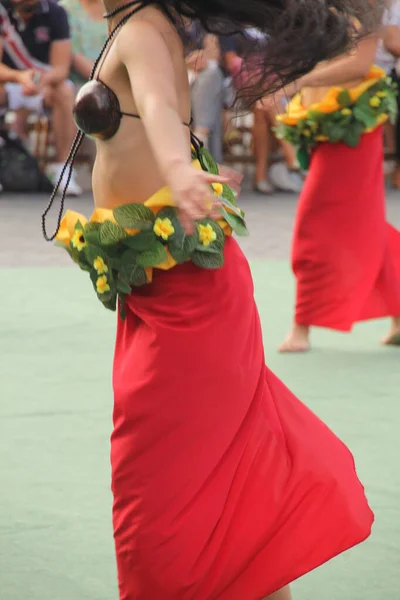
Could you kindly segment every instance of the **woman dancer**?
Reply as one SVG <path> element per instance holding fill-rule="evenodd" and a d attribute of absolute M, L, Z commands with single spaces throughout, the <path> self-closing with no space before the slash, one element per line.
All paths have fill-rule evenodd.
<path fill-rule="evenodd" d="M 314 71 L 300 79 L 301 93 L 293 99 L 286 114 L 281 117 L 281 135 L 298 145 L 303 159 L 310 150 L 311 158 L 308 176 L 299 200 L 294 230 L 292 254 L 292 265 L 296 280 L 296 302 L 294 320 L 290 333 L 280 347 L 281 352 L 307 351 L 310 347 L 310 329 L 315 326 L 348 332 L 356 322 L 390 316 L 391 322 L 390 330 L 381 342 L 385 344 L 400 344 L 400 233 L 387 223 L 385 213 L 382 124 L 390 116 L 395 117 L 396 101 L 395 92 L 383 70 L 373 66 L 378 37 L 371 36 L 360 42 L 355 52 L 318 66 Z"/>
<path fill-rule="evenodd" d="M 175 27 L 175 19 L 195 14 L 212 31 L 214 26 L 236 29 L 248 23 L 261 27 L 271 40 L 265 60 L 286 84 L 311 67 L 317 59 L 335 54 L 351 40 L 352 4 L 337 0 L 333 12 L 318 0 L 309 0 L 309 11 L 296 1 L 241 0 L 130 2 L 122 6 L 107 0 L 110 40 L 94 71 L 94 79 L 81 89 L 75 110 L 76 121 L 84 131 L 96 137 L 97 157 L 92 177 L 96 209 L 90 220 L 68 211 L 58 229 L 57 240 L 90 276 L 97 294 L 106 307 L 115 309 L 117 295 L 120 301 L 114 368 L 114 428 L 111 443 L 113 518 L 121 600 L 258 600 L 265 597 L 289 600 L 288 583 L 368 537 L 373 520 L 349 450 L 265 367 L 261 331 L 248 264 L 229 232 L 245 232 L 242 214 L 234 205 L 235 199 L 210 156 L 193 142 L 196 160 L 191 165 L 189 129 L 190 95 L 182 45 Z M 259 98 L 266 93 L 260 71 Z M 82 136 L 78 136 L 70 158 L 70 163 Z M 293 38 L 300 39 L 297 47 L 290 47 Z"/>

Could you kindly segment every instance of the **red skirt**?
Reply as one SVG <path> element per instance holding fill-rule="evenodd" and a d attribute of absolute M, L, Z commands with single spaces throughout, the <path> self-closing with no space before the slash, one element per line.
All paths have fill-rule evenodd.
<path fill-rule="evenodd" d="M 376 318 L 400 315 L 400 233 L 386 222 L 385 208 L 382 129 L 378 128 L 374 132 L 363 135 L 358 148 L 351 148 L 341 143 L 333 144 L 323 143 L 318 146 L 312 158 L 309 173 L 299 201 L 295 224 L 292 257 L 292 264 L 297 284 L 295 318 L 296 323 L 329 328 L 342 331 L 349 331 L 355 322 Z"/>
<path fill-rule="evenodd" d="M 199 269 L 190 262 L 166 272 L 155 272 L 153 283 L 132 294 L 127 301 L 127 319 L 118 323 L 114 370 L 114 429 L 111 448 L 114 529 L 121 600 L 259 600 L 368 537 L 374 519 L 355 471 L 353 457 L 341 441 L 265 367 L 260 323 L 253 295 L 253 284 L 248 264 L 234 239 L 226 240 L 224 268 L 215 271 Z"/>

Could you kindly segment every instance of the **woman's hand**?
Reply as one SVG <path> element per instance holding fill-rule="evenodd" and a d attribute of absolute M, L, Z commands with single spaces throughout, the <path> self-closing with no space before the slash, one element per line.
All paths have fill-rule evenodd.
<path fill-rule="evenodd" d="M 190 165 L 183 165 L 174 168 L 169 178 L 169 184 L 179 212 L 179 217 L 185 231 L 189 236 L 194 230 L 194 222 L 208 216 L 216 219 L 220 215 L 219 210 L 220 204 L 212 188 L 213 183 L 223 184 L 229 181 L 227 177 L 220 176 L 199 170 Z"/>

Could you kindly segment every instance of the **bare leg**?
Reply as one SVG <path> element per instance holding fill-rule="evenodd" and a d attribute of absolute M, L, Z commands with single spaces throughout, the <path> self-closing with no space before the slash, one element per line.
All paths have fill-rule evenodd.
<path fill-rule="evenodd" d="M 255 177 L 256 181 L 256 185 L 267 181 L 267 167 L 270 148 L 270 126 L 266 112 L 264 109 L 257 106 L 254 110 L 253 140 L 256 165 L 256 172 Z"/>
<path fill-rule="evenodd" d="M 310 343 L 309 339 L 310 335 L 310 326 L 294 323 L 288 335 L 278 349 L 280 353 L 295 352 L 307 352 L 310 348 Z"/>
<path fill-rule="evenodd" d="M 265 598 L 264 600 L 292 600 L 292 596 L 288 585 L 277 592 L 274 593 Z"/>
<path fill-rule="evenodd" d="M 388 334 L 381 340 L 382 344 L 387 345 L 393 345 L 400 346 L 400 316 L 396 317 L 393 317 L 391 323 L 390 329 Z"/>

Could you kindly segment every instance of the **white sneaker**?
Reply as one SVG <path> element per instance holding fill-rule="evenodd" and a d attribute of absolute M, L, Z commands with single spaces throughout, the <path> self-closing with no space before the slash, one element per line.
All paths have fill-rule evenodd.
<path fill-rule="evenodd" d="M 289 192 L 298 193 L 302 190 L 303 184 L 303 180 L 300 174 L 294 171 L 289 170 L 285 163 L 279 162 L 271 166 L 269 172 L 269 177 L 270 181 L 274 187 L 280 190 Z"/>
<path fill-rule="evenodd" d="M 63 168 L 63 164 L 58 163 L 54 163 L 48 167 L 46 173 L 50 180 L 55 186 L 58 181 Z M 66 196 L 74 196 L 76 197 L 82 195 L 82 190 L 76 181 L 76 175 L 73 169 L 66 193 Z M 60 183 L 60 185 L 57 193 L 61 195 L 66 184 L 68 175 L 68 168 L 67 168 Z"/>

